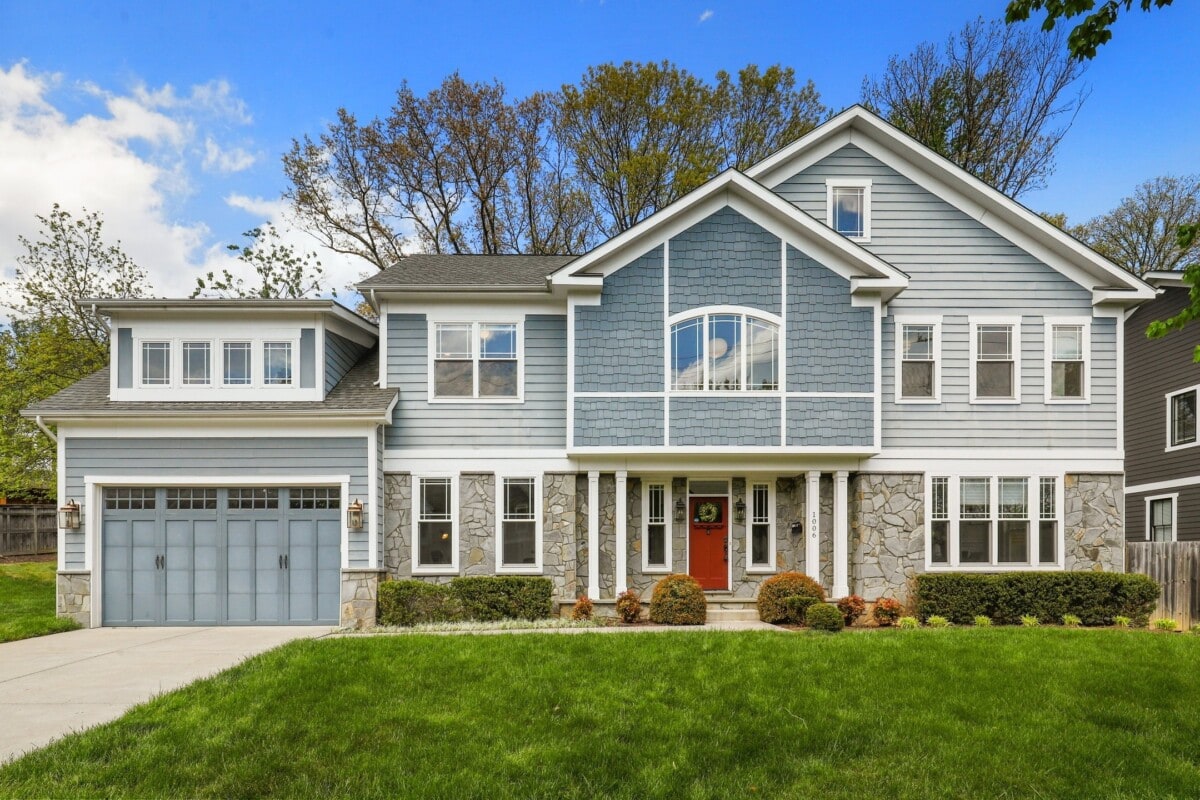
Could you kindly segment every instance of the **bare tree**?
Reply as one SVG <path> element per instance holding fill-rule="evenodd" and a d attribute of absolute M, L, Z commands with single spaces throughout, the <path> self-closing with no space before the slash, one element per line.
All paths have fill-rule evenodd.
<path fill-rule="evenodd" d="M 920 45 L 907 57 L 892 56 L 882 77 L 863 80 L 863 102 L 906 132 L 1006 194 L 1015 197 L 1043 186 L 1054 169 L 1054 155 L 1089 92 L 1074 87 L 1086 68 L 1065 53 L 1061 34 L 1047 35 L 980 19 L 968 24 L 941 47 L 929 42 Z"/>
<path fill-rule="evenodd" d="M 1116 208 L 1081 225 L 1082 238 L 1099 252 L 1139 276 L 1149 271 L 1174 270 L 1189 261 L 1200 260 L 1200 243 L 1192 239 L 1181 240 L 1179 233 L 1181 227 L 1200 222 L 1200 175 L 1163 176 L 1141 183 L 1131 196 L 1124 198 Z"/>

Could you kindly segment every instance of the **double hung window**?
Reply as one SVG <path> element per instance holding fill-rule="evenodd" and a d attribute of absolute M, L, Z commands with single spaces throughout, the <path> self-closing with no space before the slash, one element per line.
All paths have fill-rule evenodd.
<path fill-rule="evenodd" d="M 1061 521 L 1059 511 L 1059 477 L 998 476 L 931 476 L 929 486 L 928 563 L 934 566 L 953 567 L 1056 566 L 1061 554 Z"/>
<path fill-rule="evenodd" d="M 1154 542 L 1170 542 L 1175 540 L 1176 510 L 1177 495 L 1147 498 L 1146 503 L 1147 525 L 1147 540 Z"/>
<path fill-rule="evenodd" d="M 515 323 L 435 323 L 433 334 L 432 397 L 439 398 L 517 399 L 520 394 L 520 347 L 519 326 Z"/>
<path fill-rule="evenodd" d="M 669 569 L 670 530 L 668 523 L 668 493 L 666 483 L 646 483 L 645 523 L 643 547 L 645 552 L 644 565 L 647 570 L 664 571 Z"/>
<path fill-rule="evenodd" d="M 897 401 L 936 401 L 939 394 L 939 372 L 938 357 L 940 325 L 934 322 L 906 323 L 899 322 L 899 368 Z"/>
<path fill-rule="evenodd" d="M 1197 443 L 1197 388 L 1192 388 L 1168 396 L 1168 447 L 1172 448 L 1193 445 Z"/>
<path fill-rule="evenodd" d="M 1049 324 L 1050 341 L 1049 400 L 1087 400 L 1087 390 L 1086 359 L 1088 326 L 1081 324 Z"/>
<path fill-rule="evenodd" d="M 1019 329 L 1015 324 L 981 323 L 973 326 L 973 365 L 974 371 L 973 400 L 992 401 L 1012 401 L 1019 400 L 1018 382 L 1019 376 L 1018 362 L 1019 338 L 1016 334 Z"/>
<path fill-rule="evenodd" d="M 749 567 L 769 568 L 774 565 L 773 550 L 773 516 L 771 507 L 772 491 L 769 483 L 751 483 L 750 487 L 749 552 Z"/>
<path fill-rule="evenodd" d="M 540 571 L 541 565 L 538 517 L 539 508 L 536 478 L 515 477 L 500 479 L 500 540 L 498 544 L 499 568 L 514 571 Z"/>
<path fill-rule="evenodd" d="M 416 508 L 415 537 L 416 544 L 414 562 L 416 571 L 426 570 L 435 571 L 455 571 L 457 564 L 457 538 L 455 534 L 454 497 L 452 479 L 447 477 L 427 478 L 417 477 L 415 481 Z"/>

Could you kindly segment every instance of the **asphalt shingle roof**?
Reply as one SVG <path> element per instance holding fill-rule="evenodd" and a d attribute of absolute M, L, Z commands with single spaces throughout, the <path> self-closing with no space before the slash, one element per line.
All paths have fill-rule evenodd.
<path fill-rule="evenodd" d="M 472 255 L 416 254 L 405 257 L 385 270 L 357 285 L 366 288 L 442 287 L 467 286 L 546 288 L 546 277 L 573 260 L 576 256 L 514 255 Z"/>
<path fill-rule="evenodd" d="M 397 395 L 397 389 L 380 389 L 375 384 L 378 378 L 378 349 L 373 349 L 356 363 L 322 401 L 245 401 L 203 402 L 109 401 L 110 371 L 105 367 L 51 396 L 30 406 L 22 412 L 25 416 L 44 415 L 52 418 L 82 412 L 120 415 L 177 412 L 181 414 L 212 413 L 283 412 L 334 415 L 341 413 L 384 413 Z"/>

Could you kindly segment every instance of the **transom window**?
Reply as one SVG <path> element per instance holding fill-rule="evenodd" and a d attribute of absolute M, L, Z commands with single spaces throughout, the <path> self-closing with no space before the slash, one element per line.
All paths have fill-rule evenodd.
<path fill-rule="evenodd" d="M 341 498 L 341 490 L 336 487 L 295 487 L 288 489 L 289 509 L 331 510 L 340 508 Z"/>
<path fill-rule="evenodd" d="M 901 361 L 900 366 L 900 399 L 930 400 L 937 397 L 936 343 L 938 326 L 932 323 L 909 324 L 901 322 L 900 329 Z"/>
<path fill-rule="evenodd" d="M 771 486 L 767 483 L 752 483 L 750 487 L 750 529 L 749 566 L 768 568 L 774 564 L 773 554 L 772 529 L 773 515 L 771 509 Z"/>
<path fill-rule="evenodd" d="M 248 385 L 252 383 L 251 360 L 251 342 L 246 341 L 242 342 L 223 342 L 223 384 L 228 385 Z"/>
<path fill-rule="evenodd" d="M 211 344 L 207 342 L 190 342 L 182 342 L 182 358 L 183 376 L 182 381 L 184 385 L 207 385 L 211 383 Z"/>
<path fill-rule="evenodd" d="M 1009 400 L 1016 399 L 1016 380 L 1017 376 L 1013 324 L 980 324 L 975 327 L 975 374 L 974 397 L 978 399 L 996 399 Z"/>
<path fill-rule="evenodd" d="M 166 509 L 171 510 L 215 510 L 217 506 L 217 490 L 213 488 L 168 488 L 166 492 Z"/>
<path fill-rule="evenodd" d="M 265 385 L 290 385 L 292 381 L 292 342 L 272 342 L 263 343 L 263 379 Z"/>
<path fill-rule="evenodd" d="M 438 323 L 433 327 L 434 349 L 432 384 L 434 398 L 517 398 L 519 394 L 519 326 L 515 323 Z"/>
<path fill-rule="evenodd" d="M 666 570 L 669 566 L 669 538 L 670 534 L 667 517 L 669 502 L 666 483 L 647 483 L 646 489 L 644 546 L 646 569 Z"/>
<path fill-rule="evenodd" d="M 1060 552 L 1061 527 L 1058 505 L 1058 478 L 1017 476 L 952 478 L 947 476 L 933 476 L 930 480 L 929 564 L 946 566 L 987 567 L 1010 565 L 1051 566 L 1057 565 Z"/>
<path fill-rule="evenodd" d="M 499 558 L 499 567 L 520 571 L 540 571 L 541 563 L 539 550 L 537 481 L 533 478 L 501 478 L 500 492 L 501 498 Z"/>
<path fill-rule="evenodd" d="M 142 385 L 169 385 L 171 374 L 171 343 L 167 341 L 147 341 L 142 343 L 142 360 L 141 381 Z"/>
<path fill-rule="evenodd" d="M 104 490 L 104 496 L 105 508 L 109 510 L 154 510 L 156 506 L 156 490 L 152 488 L 141 488 L 109 487 Z"/>
<path fill-rule="evenodd" d="M 1168 422 L 1168 440 L 1170 448 L 1195 444 L 1197 440 L 1197 389 L 1194 388 L 1168 396 L 1169 417 Z"/>
<path fill-rule="evenodd" d="M 1176 497 L 1172 496 L 1147 498 L 1147 537 L 1150 542 L 1170 542 L 1175 540 L 1175 505 Z"/>
<path fill-rule="evenodd" d="M 279 508 L 279 490 L 272 488 L 230 488 L 228 492 L 227 507 L 231 510 L 273 510 Z"/>
<path fill-rule="evenodd" d="M 870 237 L 870 201 L 871 183 L 867 180 L 840 179 L 827 181 L 827 212 L 829 224 L 835 231 L 852 239 L 867 241 Z"/>
<path fill-rule="evenodd" d="M 671 388 L 677 391 L 773 391 L 779 389 L 779 328 L 775 323 L 748 314 L 728 313 L 700 314 L 673 324 L 671 328 Z"/>
<path fill-rule="evenodd" d="M 419 569 L 424 568 L 453 570 L 457 564 L 452 479 L 447 477 L 433 478 L 418 478 L 416 482 L 417 511 L 416 518 L 416 547 L 415 566 Z"/>

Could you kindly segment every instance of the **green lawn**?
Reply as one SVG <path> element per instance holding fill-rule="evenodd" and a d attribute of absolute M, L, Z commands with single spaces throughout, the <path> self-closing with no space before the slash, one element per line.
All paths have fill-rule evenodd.
<path fill-rule="evenodd" d="M 103 797 L 695 797 L 927 798 L 932 797 L 1200 797 L 1200 636 L 1107 630 L 949 629 L 820 635 L 783 632 L 454 636 L 419 635 L 298 642 L 261 656 L 222 675 L 154 700 L 113 723 L 69 738 L 0 770 L 0 796 Z"/>
<path fill-rule="evenodd" d="M 0 643 L 71 630 L 80 627 L 74 621 L 55 617 L 55 588 L 56 564 L 52 562 L 34 562 L 28 563 L 0 564 Z"/>

